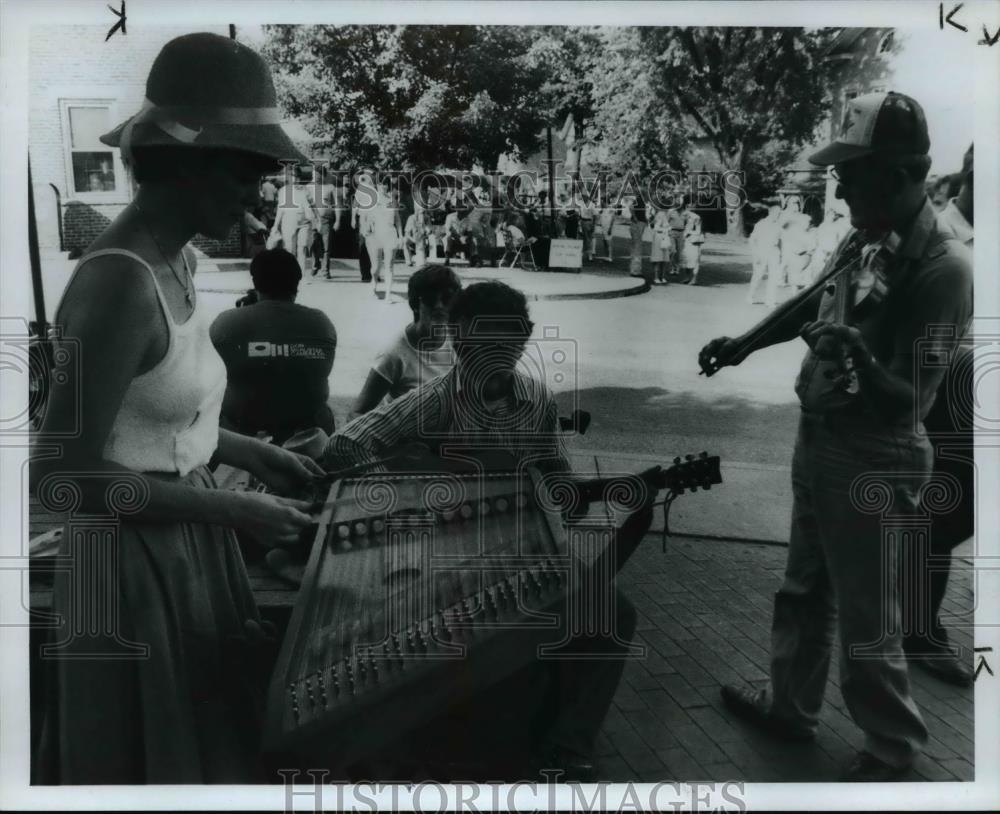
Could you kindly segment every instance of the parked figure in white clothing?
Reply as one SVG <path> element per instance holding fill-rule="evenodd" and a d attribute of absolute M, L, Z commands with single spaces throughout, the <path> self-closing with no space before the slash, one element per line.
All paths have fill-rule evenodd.
<path fill-rule="evenodd" d="M 682 248 L 679 256 L 676 261 L 683 271 L 682 282 L 692 285 L 696 283 L 700 267 L 701 252 L 705 239 L 702 229 L 701 216 L 689 209 L 689 196 L 683 195 L 678 210 L 684 219 L 682 238 Z"/>
<path fill-rule="evenodd" d="M 811 223 L 810 217 L 801 211 L 801 200 L 797 197 L 789 197 L 780 219 L 780 248 L 782 273 L 774 280 L 774 285 L 787 285 L 793 294 L 805 287 L 805 271 L 808 266 L 815 243 L 815 233 L 810 231 Z M 776 302 L 777 296 L 776 292 L 772 299 Z"/>
<path fill-rule="evenodd" d="M 609 262 L 613 260 L 613 248 L 612 244 L 613 230 L 616 217 L 616 210 L 614 206 L 608 205 L 601 211 L 600 222 L 602 236 L 606 253 L 606 258 Z"/>
<path fill-rule="evenodd" d="M 267 244 L 268 249 L 277 247 L 279 240 L 285 249 L 296 256 L 301 268 L 305 269 L 309 267 L 307 258 L 312 245 L 313 229 L 320 229 L 320 220 L 313 199 L 312 185 L 308 181 L 304 167 L 296 167 L 296 180 L 291 189 L 283 189 L 279 197 L 277 212 Z"/>
<path fill-rule="evenodd" d="M 378 181 L 377 200 L 367 219 L 369 232 L 366 239 L 372 264 L 372 289 L 377 297 L 380 278 L 385 277 L 385 293 L 384 302 L 390 305 L 393 277 L 393 264 L 395 251 L 401 242 L 402 230 L 398 206 L 390 189 L 389 179 L 384 177 Z"/>
<path fill-rule="evenodd" d="M 850 229 L 850 222 L 839 209 L 833 208 L 829 212 L 823 222 L 815 230 L 815 243 L 810 262 L 805 272 L 806 285 L 811 284 L 820 276 L 828 261 Z"/>
<path fill-rule="evenodd" d="M 758 290 L 772 274 L 777 275 L 780 258 L 779 252 L 780 240 L 777 223 L 781 211 L 775 199 L 768 199 L 768 214 L 755 224 L 749 238 L 749 243 L 753 264 L 753 271 L 747 295 L 747 303 L 756 304 L 760 302 L 756 297 Z M 769 307 L 773 306 L 774 302 L 770 302 Z"/>

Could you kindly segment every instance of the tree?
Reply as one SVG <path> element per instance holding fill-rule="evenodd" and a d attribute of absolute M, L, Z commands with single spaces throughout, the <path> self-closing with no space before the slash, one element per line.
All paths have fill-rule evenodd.
<path fill-rule="evenodd" d="M 264 53 L 273 66 L 277 89 L 288 114 L 297 117 L 316 139 L 315 150 L 329 152 L 335 163 L 345 168 L 372 166 L 389 169 L 470 168 L 474 163 L 492 171 L 503 152 L 521 155 L 536 149 L 543 121 L 539 95 L 542 77 L 528 55 L 532 44 L 530 29 L 506 26 L 267 26 Z"/>
<path fill-rule="evenodd" d="M 827 70 L 823 57 L 831 36 L 829 31 L 811 31 L 795 28 L 641 28 L 638 33 L 642 48 L 651 63 L 652 94 L 660 99 L 673 118 L 684 123 L 690 134 L 707 140 L 715 150 L 722 166 L 740 180 L 752 168 L 766 145 L 768 155 L 787 153 L 786 148 L 801 147 L 815 135 L 817 127 L 828 113 Z M 743 235 L 742 201 L 727 194 L 727 233 Z"/>
<path fill-rule="evenodd" d="M 656 89 L 651 72 L 652 65 L 637 28 L 610 28 L 600 31 L 601 46 L 598 57 L 589 66 L 591 80 L 593 115 L 591 136 L 600 147 L 597 157 L 592 154 L 591 164 L 614 175 L 634 174 L 641 177 L 648 177 L 659 171 L 681 169 L 688 144 L 687 132 L 675 118 L 671 117 Z"/>

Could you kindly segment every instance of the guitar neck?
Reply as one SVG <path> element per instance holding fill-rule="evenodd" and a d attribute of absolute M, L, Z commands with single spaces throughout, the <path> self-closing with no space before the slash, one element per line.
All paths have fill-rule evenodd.
<path fill-rule="evenodd" d="M 616 487 L 620 487 L 627 493 L 628 486 L 638 479 L 656 492 L 666 489 L 676 494 L 680 494 L 686 490 L 709 489 L 712 485 L 721 483 L 720 458 L 702 453 L 700 457 L 688 456 L 686 461 L 676 459 L 674 464 L 666 469 L 658 466 L 642 472 L 629 475 L 617 475 L 599 478 L 582 478 L 573 480 L 572 484 L 582 498 L 588 501 L 596 501 L 611 491 L 617 491 Z"/>

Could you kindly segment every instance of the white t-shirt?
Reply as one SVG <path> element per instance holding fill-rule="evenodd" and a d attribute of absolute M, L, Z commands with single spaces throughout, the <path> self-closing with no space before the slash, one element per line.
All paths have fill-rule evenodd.
<path fill-rule="evenodd" d="M 449 336 L 439 348 L 432 350 L 419 350 L 411 346 L 405 329 L 391 346 L 377 356 L 372 369 L 390 384 L 389 395 L 390 400 L 397 398 L 422 384 L 448 372 L 455 365 L 455 352 Z"/>

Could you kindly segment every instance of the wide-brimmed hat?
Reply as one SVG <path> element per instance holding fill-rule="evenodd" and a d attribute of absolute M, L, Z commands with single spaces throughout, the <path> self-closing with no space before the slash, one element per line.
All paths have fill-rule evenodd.
<path fill-rule="evenodd" d="M 904 159 L 929 153 L 930 143 L 925 115 L 920 105 L 911 97 L 891 91 L 865 94 L 847 101 L 839 135 L 833 142 L 809 157 L 810 162 L 821 166 L 837 164 L 874 154 L 890 159 Z"/>
<path fill-rule="evenodd" d="M 106 145 L 120 147 L 125 163 L 132 164 L 132 149 L 141 146 L 170 146 L 237 150 L 280 161 L 285 160 L 308 161 L 282 129 L 274 85 L 269 68 L 260 55 L 237 41 L 211 33 L 195 33 L 176 38 L 164 45 L 154 62 L 147 79 L 145 100 L 139 112 L 99 139 Z"/>

